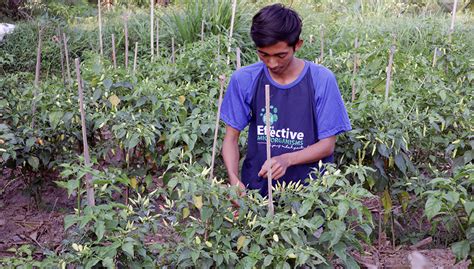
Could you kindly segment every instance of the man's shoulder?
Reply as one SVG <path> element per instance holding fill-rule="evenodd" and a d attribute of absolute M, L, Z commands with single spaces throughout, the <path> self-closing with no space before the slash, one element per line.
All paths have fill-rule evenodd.
<path fill-rule="evenodd" d="M 306 61 L 309 65 L 309 69 L 313 78 L 313 80 L 318 81 L 325 81 L 335 79 L 335 75 L 334 74 L 331 70 L 324 66 L 319 64 L 317 64 L 311 61 Z"/>
<path fill-rule="evenodd" d="M 262 70 L 263 70 L 264 64 L 264 63 L 260 61 L 253 64 L 246 66 L 243 67 L 238 70 L 234 71 L 232 75 L 233 79 L 235 79 L 240 82 L 250 82 L 255 79 Z"/>

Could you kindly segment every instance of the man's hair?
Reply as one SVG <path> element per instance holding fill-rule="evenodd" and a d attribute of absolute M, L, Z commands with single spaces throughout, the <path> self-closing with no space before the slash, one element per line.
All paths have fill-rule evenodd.
<path fill-rule="evenodd" d="M 302 27 L 302 22 L 300 17 L 295 11 L 280 4 L 273 4 L 263 8 L 252 18 L 251 37 L 257 47 L 265 47 L 273 45 L 281 41 L 285 42 L 290 46 L 295 46 L 299 39 Z"/>

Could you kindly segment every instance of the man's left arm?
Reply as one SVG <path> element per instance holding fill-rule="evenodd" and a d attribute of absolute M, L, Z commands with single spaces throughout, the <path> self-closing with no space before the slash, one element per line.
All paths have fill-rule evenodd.
<path fill-rule="evenodd" d="M 286 172 L 287 168 L 291 166 L 304 164 L 316 162 L 324 158 L 333 154 L 335 146 L 336 140 L 336 136 L 331 136 L 318 141 L 318 142 L 298 151 L 287 153 L 277 156 L 271 158 L 272 179 L 277 179 L 281 178 Z M 269 164 L 268 161 L 266 161 L 259 172 L 259 176 L 266 178 L 267 176 Z"/>

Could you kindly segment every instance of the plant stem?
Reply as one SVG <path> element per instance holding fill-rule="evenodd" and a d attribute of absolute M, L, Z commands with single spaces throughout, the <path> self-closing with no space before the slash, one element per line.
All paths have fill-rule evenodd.
<path fill-rule="evenodd" d="M 111 37 L 112 39 L 112 57 L 114 69 L 118 68 L 117 67 L 116 60 L 116 55 L 115 40 L 115 36 L 113 33 Z"/>

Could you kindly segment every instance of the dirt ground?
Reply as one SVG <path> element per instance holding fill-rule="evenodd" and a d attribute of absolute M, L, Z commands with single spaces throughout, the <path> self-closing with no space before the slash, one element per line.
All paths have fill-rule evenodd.
<path fill-rule="evenodd" d="M 25 184 L 25 175 L 5 168 L 0 176 L 0 258 L 13 255 L 9 248 L 16 248 L 26 244 L 33 245 L 41 249 L 58 250 L 65 235 L 63 227 L 63 219 L 65 215 L 73 212 L 75 205 L 73 199 L 68 199 L 66 190 L 60 188 L 52 181 L 56 180 L 56 175 L 52 174 L 37 192 Z M 398 246 L 394 248 L 386 237 L 382 236 L 380 247 L 376 243 L 373 247 L 365 244 L 363 253 L 352 253 L 361 266 L 371 269 L 379 268 L 404 269 L 415 268 L 413 269 L 442 268 L 465 269 L 470 268 L 470 261 L 462 261 L 456 264 L 455 258 L 450 249 L 424 249 L 430 247 L 430 243 L 419 247 L 407 246 Z M 156 235 L 150 241 L 162 241 L 166 236 Z M 31 193 L 37 193 L 42 200 L 31 198 L 39 196 Z M 378 205 L 367 205 L 373 209 Z"/>

